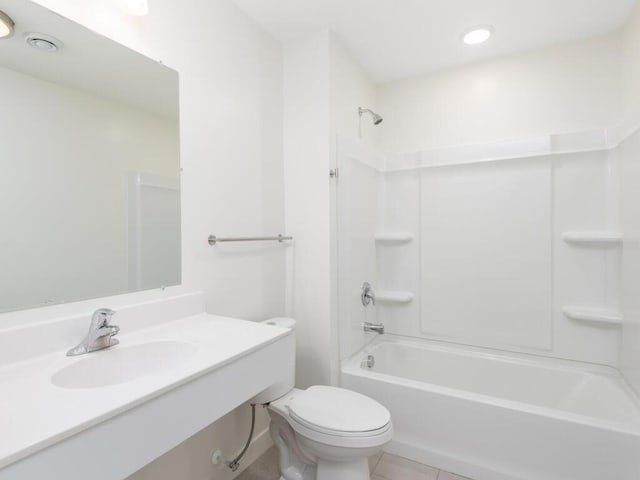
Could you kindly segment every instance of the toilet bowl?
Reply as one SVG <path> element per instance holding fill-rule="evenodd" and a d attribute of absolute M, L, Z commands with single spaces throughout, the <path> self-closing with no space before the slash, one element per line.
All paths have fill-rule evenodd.
<path fill-rule="evenodd" d="M 377 453 L 392 439 L 393 429 L 389 410 L 371 398 L 349 390 L 328 386 L 313 386 L 305 390 L 294 388 L 295 364 L 295 348 L 293 346 L 291 366 L 282 376 L 282 380 L 252 399 L 252 403 L 268 405 L 268 411 L 271 418 L 270 434 L 279 451 L 279 461 L 282 480 L 369 480 L 368 457 Z M 269 319 L 266 323 L 295 329 L 295 319 Z"/>

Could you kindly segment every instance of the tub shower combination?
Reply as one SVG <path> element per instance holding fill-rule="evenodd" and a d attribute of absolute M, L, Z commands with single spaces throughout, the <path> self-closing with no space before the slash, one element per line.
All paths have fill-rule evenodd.
<path fill-rule="evenodd" d="M 522 142 L 522 153 L 516 143 L 510 143 L 506 154 L 498 144 L 390 157 L 383 161 L 361 145 L 342 139 L 338 142 L 341 177 L 337 192 L 339 314 L 342 386 L 377 399 L 391 411 L 395 434 L 385 451 L 478 480 L 640 480 L 640 403 L 621 362 L 620 272 L 622 239 L 615 225 L 616 172 L 624 168 L 624 162 L 640 153 L 640 134 L 635 133 L 613 145 L 582 151 L 552 137 L 538 144 L 548 146 L 532 153 L 529 141 Z M 375 305 L 364 302 L 362 281 L 376 300 Z M 567 151 L 553 151 L 548 145 L 563 144 Z"/>

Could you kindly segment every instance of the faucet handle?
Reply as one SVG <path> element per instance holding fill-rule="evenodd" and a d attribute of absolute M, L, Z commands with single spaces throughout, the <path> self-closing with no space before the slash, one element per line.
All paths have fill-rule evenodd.
<path fill-rule="evenodd" d="M 369 282 L 364 282 L 361 288 L 361 302 L 363 306 L 367 306 L 371 303 L 375 306 L 376 303 L 375 294 Z"/>
<path fill-rule="evenodd" d="M 92 316 L 91 325 L 92 328 L 103 326 L 108 326 L 112 318 L 116 311 L 106 308 L 102 308 L 95 311 Z"/>
<path fill-rule="evenodd" d="M 116 312 L 107 308 L 97 309 L 92 315 L 89 330 L 84 340 L 79 344 L 67 352 L 67 356 L 75 356 L 110 347 L 119 343 L 119 340 L 112 338 L 119 333 L 120 329 L 118 326 L 110 324 L 111 319 Z"/>

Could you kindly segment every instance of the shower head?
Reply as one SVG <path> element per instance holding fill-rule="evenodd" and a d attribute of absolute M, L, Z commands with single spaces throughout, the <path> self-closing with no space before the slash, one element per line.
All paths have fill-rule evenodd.
<path fill-rule="evenodd" d="M 383 119 L 381 116 L 369 109 L 364 109 L 366 108 L 359 107 L 358 111 L 361 118 L 364 113 L 367 113 L 371 115 L 373 120 L 374 125 L 378 125 L 382 123 Z"/>

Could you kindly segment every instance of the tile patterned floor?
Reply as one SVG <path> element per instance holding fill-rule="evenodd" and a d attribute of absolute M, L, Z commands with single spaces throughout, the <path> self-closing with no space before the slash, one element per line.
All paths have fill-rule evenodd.
<path fill-rule="evenodd" d="M 278 464 L 278 455 L 276 447 L 274 445 L 255 461 L 240 475 L 235 480 L 280 480 L 280 474 Z"/>
<path fill-rule="evenodd" d="M 369 459 L 372 475 L 370 480 L 471 480 L 438 469 L 385 453 Z M 277 450 L 273 446 L 241 474 L 236 480 L 279 480 Z"/>

